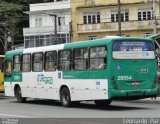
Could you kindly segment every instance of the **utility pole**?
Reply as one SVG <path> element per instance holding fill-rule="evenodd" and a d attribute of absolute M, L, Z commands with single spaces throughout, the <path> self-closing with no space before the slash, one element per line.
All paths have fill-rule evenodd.
<path fill-rule="evenodd" d="M 72 41 L 72 22 L 73 21 L 69 22 L 69 34 L 70 40 L 67 42 L 71 43 Z"/>
<path fill-rule="evenodd" d="M 156 34 L 157 32 L 157 30 L 156 25 L 157 27 L 156 22 L 156 0 L 153 0 L 153 33 Z"/>
<path fill-rule="evenodd" d="M 118 35 L 121 36 L 121 7 L 120 0 L 118 0 Z"/>
<path fill-rule="evenodd" d="M 55 36 L 56 41 L 57 39 L 57 15 L 55 14 L 49 14 L 49 16 L 53 16 L 54 18 L 54 24 L 55 28 L 54 30 Z"/>

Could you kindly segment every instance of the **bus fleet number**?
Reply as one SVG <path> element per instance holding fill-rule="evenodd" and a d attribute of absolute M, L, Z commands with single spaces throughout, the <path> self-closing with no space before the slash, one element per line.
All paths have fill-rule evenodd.
<path fill-rule="evenodd" d="M 117 80 L 132 80 L 132 76 L 119 76 L 118 75 Z"/>

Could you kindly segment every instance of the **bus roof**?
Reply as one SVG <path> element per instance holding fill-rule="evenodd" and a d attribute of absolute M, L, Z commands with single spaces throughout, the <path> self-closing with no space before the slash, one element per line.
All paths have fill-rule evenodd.
<path fill-rule="evenodd" d="M 64 44 L 60 44 L 48 46 L 36 47 L 31 48 L 21 49 L 10 51 L 9 50 L 6 54 L 8 57 L 8 55 L 10 56 L 22 53 L 26 53 L 39 52 L 48 51 L 57 50 L 68 49 L 77 48 L 81 48 L 91 46 L 91 47 L 94 46 L 98 46 L 106 44 L 108 44 L 112 43 L 113 40 L 133 40 L 133 39 L 137 40 L 135 39 L 139 40 L 137 39 L 142 40 L 148 40 L 152 41 L 152 39 L 149 39 L 148 37 L 148 39 L 140 37 L 106 37 L 106 38 L 91 40 L 93 41 L 83 41 L 75 42 Z"/>

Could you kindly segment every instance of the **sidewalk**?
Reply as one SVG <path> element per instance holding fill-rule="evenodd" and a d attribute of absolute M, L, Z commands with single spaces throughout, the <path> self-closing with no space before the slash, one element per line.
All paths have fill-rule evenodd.
<path fill-rule="evenodd" d="M 155 103 L 160 104 L 160 95 L 159 97 L 153 98 L 149 98 L 138 100 L 132 101 L 132 102 L 145 103 Z"/>

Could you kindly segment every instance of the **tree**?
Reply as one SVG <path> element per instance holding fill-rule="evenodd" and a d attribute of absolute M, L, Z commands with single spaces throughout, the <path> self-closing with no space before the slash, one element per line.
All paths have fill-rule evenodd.
<path fill-rule="evenodd" d="M 11 32 L 9 33 L 11 34 L 13 39 L 15 40 L 15 44 L 23 43 L 23 29 L 24 27 L 28 27 L 29 25 L 29 20 L 28 15 L 27 15 L 22 12 L 30 10 L 29 9 L 29 4 L 32 3 L 38 3 L 43 1 L 41 0 L 0 0 L 0 24 L 6 24 L 4 25 L 8 27 L 6 28 L 9 28 Z M 3 30 L 4 27 L 2 26 L 0 26 L 0 30 Z M 0 34 L 0 35 L 4 35 L 1 31 Z M 0 46 L 2 46 L 1 44 L 0 42 Z"/>

